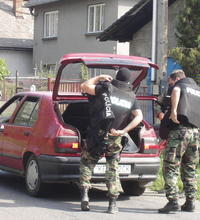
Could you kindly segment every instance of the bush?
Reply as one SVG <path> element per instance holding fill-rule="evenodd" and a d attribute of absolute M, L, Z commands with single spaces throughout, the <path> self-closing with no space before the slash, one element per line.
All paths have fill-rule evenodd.
<path fill-rule="evenodd" d="M 9 71 L 7 65 L 4 59 L 0 59 L 0 80 L 2 80 L 11 73 Z"/>

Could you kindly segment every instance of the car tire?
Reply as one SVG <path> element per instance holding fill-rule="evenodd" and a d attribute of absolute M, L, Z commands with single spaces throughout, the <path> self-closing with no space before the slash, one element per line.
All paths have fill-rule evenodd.
<path fill-rule="evenodd" d="M 41 196 L 43 192 L 43 184 L 41 180 L 40 173 L 39 165 L 35 156 L 33 155 L 31 156 L 30 156 L 26 164 L 25 178 L 26 188 L 29 195 L 34 196 Z"/>
<path fill-rule="evenodd" d="M 121 184 L 124 191 L 125 196 L 126 195 L 133 196 L 138 196 L 142 195 L 145 191 L 145 187 L 144 186 L 140 186 L 139 182 L 135 181 L 123 181 Z"/>

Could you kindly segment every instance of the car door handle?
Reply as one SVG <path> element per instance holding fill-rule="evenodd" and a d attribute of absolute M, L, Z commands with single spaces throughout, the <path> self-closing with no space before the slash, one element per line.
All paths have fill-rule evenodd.
<path fill-rule="evenodd" d="M 28 131 L 24 131 L 24 136 L 29 136 L 30 134 L 30 132 Z"/>

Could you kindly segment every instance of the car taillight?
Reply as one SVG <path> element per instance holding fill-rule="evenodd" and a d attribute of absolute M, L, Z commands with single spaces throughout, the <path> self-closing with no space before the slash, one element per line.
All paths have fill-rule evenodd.
<path fill-rule="evenodd" d="M 149 138 L 145 137 L 146 138 L 142 138 L 140 144 L 140 151 L 141 153 L 150 154 L 158 154 L 159 152 L 159 148 L 158 141 L 156 137 Z"/>
<path fill-rule="evenodd" d="M 75 153 L 80 152 L 79 142 L 78 140 L 78 136 L 58 136 L 56 139 L 55 148 L 55 152 L 58 153 Z"/>

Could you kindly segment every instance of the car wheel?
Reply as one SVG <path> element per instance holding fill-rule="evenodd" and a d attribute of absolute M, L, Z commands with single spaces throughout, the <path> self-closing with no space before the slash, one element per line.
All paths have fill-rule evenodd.
<path fill-rule="evenodd" d="M 131 196 L 139 196 L 143 194 L 145 190 L 145 187 L 139 185 L 139 182 L 135 181 L 123 181 L 121 184 L 125 194 Z"/>
<path fill-rule="evenodd" d="M 29 195 L 34 196 L 39 196 L 41 195 L 43 186 L 40 175 L 39 167 L 36 157 L 32 155 L 28 160 L 26 165 L 25 178 L 26 188 Z"/>

